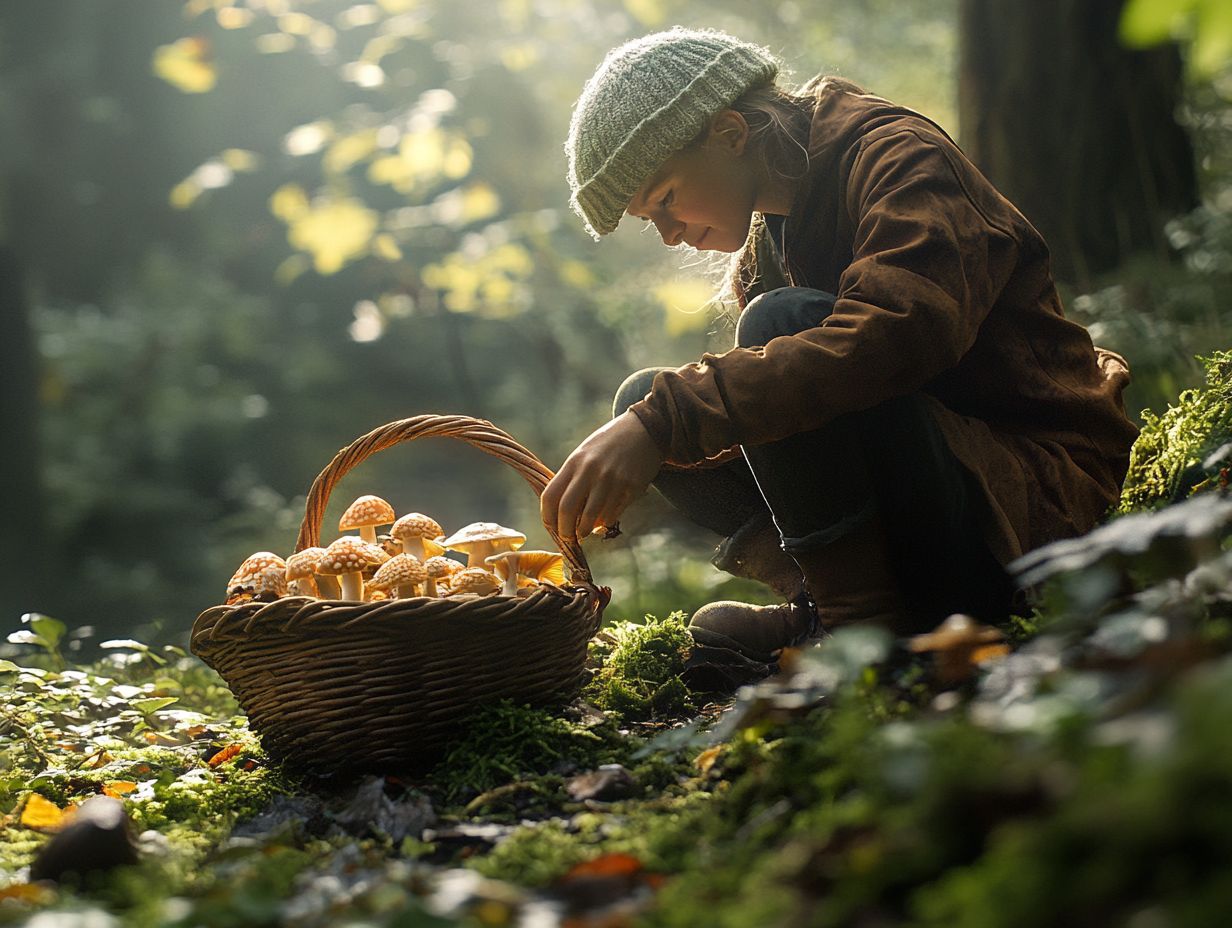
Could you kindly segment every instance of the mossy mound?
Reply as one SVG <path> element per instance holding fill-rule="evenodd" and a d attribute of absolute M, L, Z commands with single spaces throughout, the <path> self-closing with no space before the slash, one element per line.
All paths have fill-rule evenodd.
<path fill-rule="evenodd" d="M 1144 425 L 1134 446 L 1118 509 L 1122 513 L 1155 508 L 1187 498 L 1195 493 L 1225 488 L 1232 455 L 1210 462 L 1216 451 L 1232 442 L 1232 351 L 1222 351 L 1202 360 L 1206 369 L 1206 388 L 1183 391 L 1176 402 L 1160 416 L 1146 410 L 1142 414 Z"/>
<path fill-rule="evenodd" d="M 643 623 L 621 622 L 606 629 L 591 643 L 590 656 L 597 669 L 594 677 L 583 692 L 587 700 L 626 723 L 664 717 L 679 717 L 694 708 L 690 692 L 680 679 L 692 642 L 683 612 L 677 611 L 662 619 L 647 614 Z"/>

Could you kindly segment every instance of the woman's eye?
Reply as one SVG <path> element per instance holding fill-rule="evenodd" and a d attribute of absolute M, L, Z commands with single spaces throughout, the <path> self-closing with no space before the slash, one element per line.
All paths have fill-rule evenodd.
<path fill-rule="evenodd" d="M 669 191 L 660 202 L 660 207 L 665 209 L 670 205 L 674 197 L 674 191 Z"/>

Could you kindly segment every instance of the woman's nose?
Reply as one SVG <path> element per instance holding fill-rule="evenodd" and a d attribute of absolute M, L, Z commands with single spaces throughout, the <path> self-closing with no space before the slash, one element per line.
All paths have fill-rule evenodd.
<path fill-rule="evenodd" d="M 664 244 L 670 247 L 675 246 L 681 243 L 685 230 L 685 224 L 672 219 L 655 219 L 655 224 Z"/>

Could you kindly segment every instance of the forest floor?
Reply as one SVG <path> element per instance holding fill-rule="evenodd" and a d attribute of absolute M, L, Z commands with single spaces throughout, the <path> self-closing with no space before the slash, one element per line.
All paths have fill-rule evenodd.
<path fill-rule="evenodd" d="M 336 783 L 306 780 L 268 760 L 221 679 L 178 648 L 106 641 L 104 660 L 73 667 L 59 656 L 74 633 L 47 617 L 33 617 L 22 635 L 30 653 L 0 666 L 12 695 L 0 712 L 1 922 L 43 926 L 457 925 L 613 928 L 626 925 L 1200 925 L 1232 904 L 1232 553 L 1220 542 L 1232 524 L 1232 500 L 1213 494 L 1153 513 L 1125 517 L 1037 563 L 1048 597 L 1034 617 L 992 634 L 894 640 L 876 630 L 852 628 L 783 657 L 781 672 L 717 702 L 687 689 L 679 679 L 689 640 L 680 615 L 608 627 L 592 646 L 590 683 L 563 713 L 501 704 L 484 709 L 435 770 L 422 777 L 369 776 Z M 102 794 L 123 805 L 138 860 L 95 875 L 34 880 L 29 865 L 45 868 L 52 836 L 76 828 L 74 808 Z M 93 862 L 117 852 L 97 843 L 84 852 Z"/>

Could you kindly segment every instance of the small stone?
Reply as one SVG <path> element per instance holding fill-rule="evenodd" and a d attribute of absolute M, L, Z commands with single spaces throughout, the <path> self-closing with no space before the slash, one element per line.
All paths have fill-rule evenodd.
<path fill-rule="evenodd" d="M 42 848 L 31 868 L 31 879 L 59 881 L 67 874 L 109 870 L 113 867 L 138 863 L 139 858 L 130 835 L 127 815 L 120 800 L 104 796 L 98 796 L 88 800 L 79 807 L 71 822 L 49 840 Z"/>
<path fill-rule="evenodd" d="M 636 784 L 627 769 L 618 764 L 601 765 L 597 770 L 579 775 L 570 779 L 566 785 L 566 791 L 574 801 L 582 802 L 587 800 L 608 801 L 630 797 Z"/>

